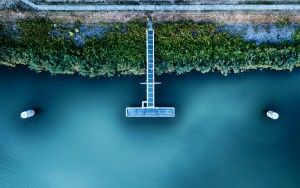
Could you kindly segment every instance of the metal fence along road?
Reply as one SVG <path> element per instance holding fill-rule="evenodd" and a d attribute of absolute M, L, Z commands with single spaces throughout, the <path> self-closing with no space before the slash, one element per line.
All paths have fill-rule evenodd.
<path fill-rule="evenodd" d="M 42 5 L 35 4 L 29 0 L 21 0 L 21 2 L 35 10 L 44 11 L 102 11 L 226 11 L 247 10 L 251 10 L 255 11 L 260 10 L 300 10 L 300 5 L 296 4 L 291 4 L 257 5 L 252 4 L 244 5 L 74 5 L 50 5 L 40 4 Z"/>

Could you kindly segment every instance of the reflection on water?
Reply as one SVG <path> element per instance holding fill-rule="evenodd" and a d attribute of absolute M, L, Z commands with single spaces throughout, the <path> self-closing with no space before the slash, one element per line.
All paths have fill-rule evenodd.
<path fill-rule="evenodd" d="M 255 72 L 224 77 L 216 74 L 201 74 L 195 73 L 182 76 L 164 76 L 157 79 L 163 83 L 157 87 L 157 103 L 162 106 L 171 105 L 176 107 L 176 118 L 162 119 L 125 119 L 125 106 L 137 106 L 144 98 L 145 88 L 140 83 L 145 77 L 124 77 L 91 79 L 74 76 L 50 76 L 46 73 L 36 74 L 23 68 L 10 70 L 1 66 L 0 71 L 0 150 L 0 188 L 22 188 L 20 187 L 41 188 L 49 187 L 62 188 L 96 188 L 100 187 L 111 188 L 160 188 L 204 187 L 221 188 L 236 187 L 251 188 L 255 187 L 274 188 L 280 187 L 296 188 L 300 187 L 299 173 L 300 165 L 300 127 L 299 110 L 300 102 L 299 71 L 288 72 Z M 19 118 L 19 113 L 26 108 L 39 108 L 38 115 L 31 119 L 23 120 Z M 277 122 L 264 117 L 263 110 L 270 108 L 279 112 L 281 117 Z"/>

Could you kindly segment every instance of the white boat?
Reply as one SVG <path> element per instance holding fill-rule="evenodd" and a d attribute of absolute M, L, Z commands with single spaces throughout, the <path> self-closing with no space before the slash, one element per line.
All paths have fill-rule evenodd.
<path fill-rule="evenodd" d="M 273 111 L 269 110 L 270 111 L 267 111 L 266 115 L 270 118 L 275 120 L 279 118 L 279 114 Z"/>
<path fill-rule="evenodd" d="M 35 112 L 32 108 L 31 110 L 23 111 L 20 115 L 20 117 L 24 119 L 29 118 L 35 115 Z"/>

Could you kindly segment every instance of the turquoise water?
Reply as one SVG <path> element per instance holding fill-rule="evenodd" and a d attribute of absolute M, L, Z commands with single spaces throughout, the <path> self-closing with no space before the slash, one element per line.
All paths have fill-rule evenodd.
<path fill-rule="evenodd" d="M 201 74 L 195 73 L 182 76 L 169 75 L 157 78 L 163 83 L 157 87 L 157 99 L 160 106 L 176 106 L 176 119 L 125 119 L 125 107 L 130 106 L 138 106 L 144 98 L 145 87 L 138 83 L 144 81 L 144 77 L 123 77 L 90 79 L 77 76 L 51 76 L 47 73 L 36 74 L 23 68 L 11 69 L 0 66 L 0 188 L 7 188 L 160 188 L 194 188 L 198 187 L 217 188 L 300 188 L 300 71 L 289 72 L 254 72 L 224 77 L 217 74 Z M 24 120 L 19 118 L 19 112 L 30 107 L 39 108 L 39 114 L 32 119 Z M 269 107 L 280 113 L 280 119 L 275 121 L 265 118 L 262 112 Z"/>

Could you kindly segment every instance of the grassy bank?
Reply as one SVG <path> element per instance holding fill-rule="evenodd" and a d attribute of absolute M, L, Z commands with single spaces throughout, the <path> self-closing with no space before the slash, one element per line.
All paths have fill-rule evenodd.
<path fill-rule="evenodd" d="M 0 51 L 0 64 L 14 67 L 21 64 L 29 67 L 29 68 L 38 72 L 45 71 L 49 71 L 53 74 L 72 74 L 77 73 L 81 75 L 88 76 L 138 75 L 143 74 L 145 70 L 145 29 L 146 23 L 139 23 L 117 24 L 112 25 L 104 37 L 87 39 L 83 47 L 79 47 L 75 45 L 72 39 L 74 29 L 80 25 L 79 23 L 72 29 L 69 37 L 53 37 L 49 34 L 51 30 L 55 29 L 55 24 L 48 20 L 28 20 L 18 22 L 18 26 L 20 33 L 20 37 L 12 38 L 5 36 L 0 37 L 1 42 Z M 233 37 L 227 33 L 218 31 L 217 26 L 209 23 L 200 23 L 187 22 L 183 23 L 165 23 L 155 24 L 155 40 L 156 47 L 155 51 L 156 71 L 157 74 L 172 73 L 180 74 L 192 71 L 198 71 L 204 73 L 212 71 L 218 71 L 225 75 L 231 72 L 237 73 L 253 69 L 261 69 L 265 68 L 277 70 L 291 70 L 300 64 L 300 42 L 299 32 L 295 35 L 296 43 L 287 43 L 274 45 L 270 44 L 258 45 L 248 42 L 237 36 Z"/>

